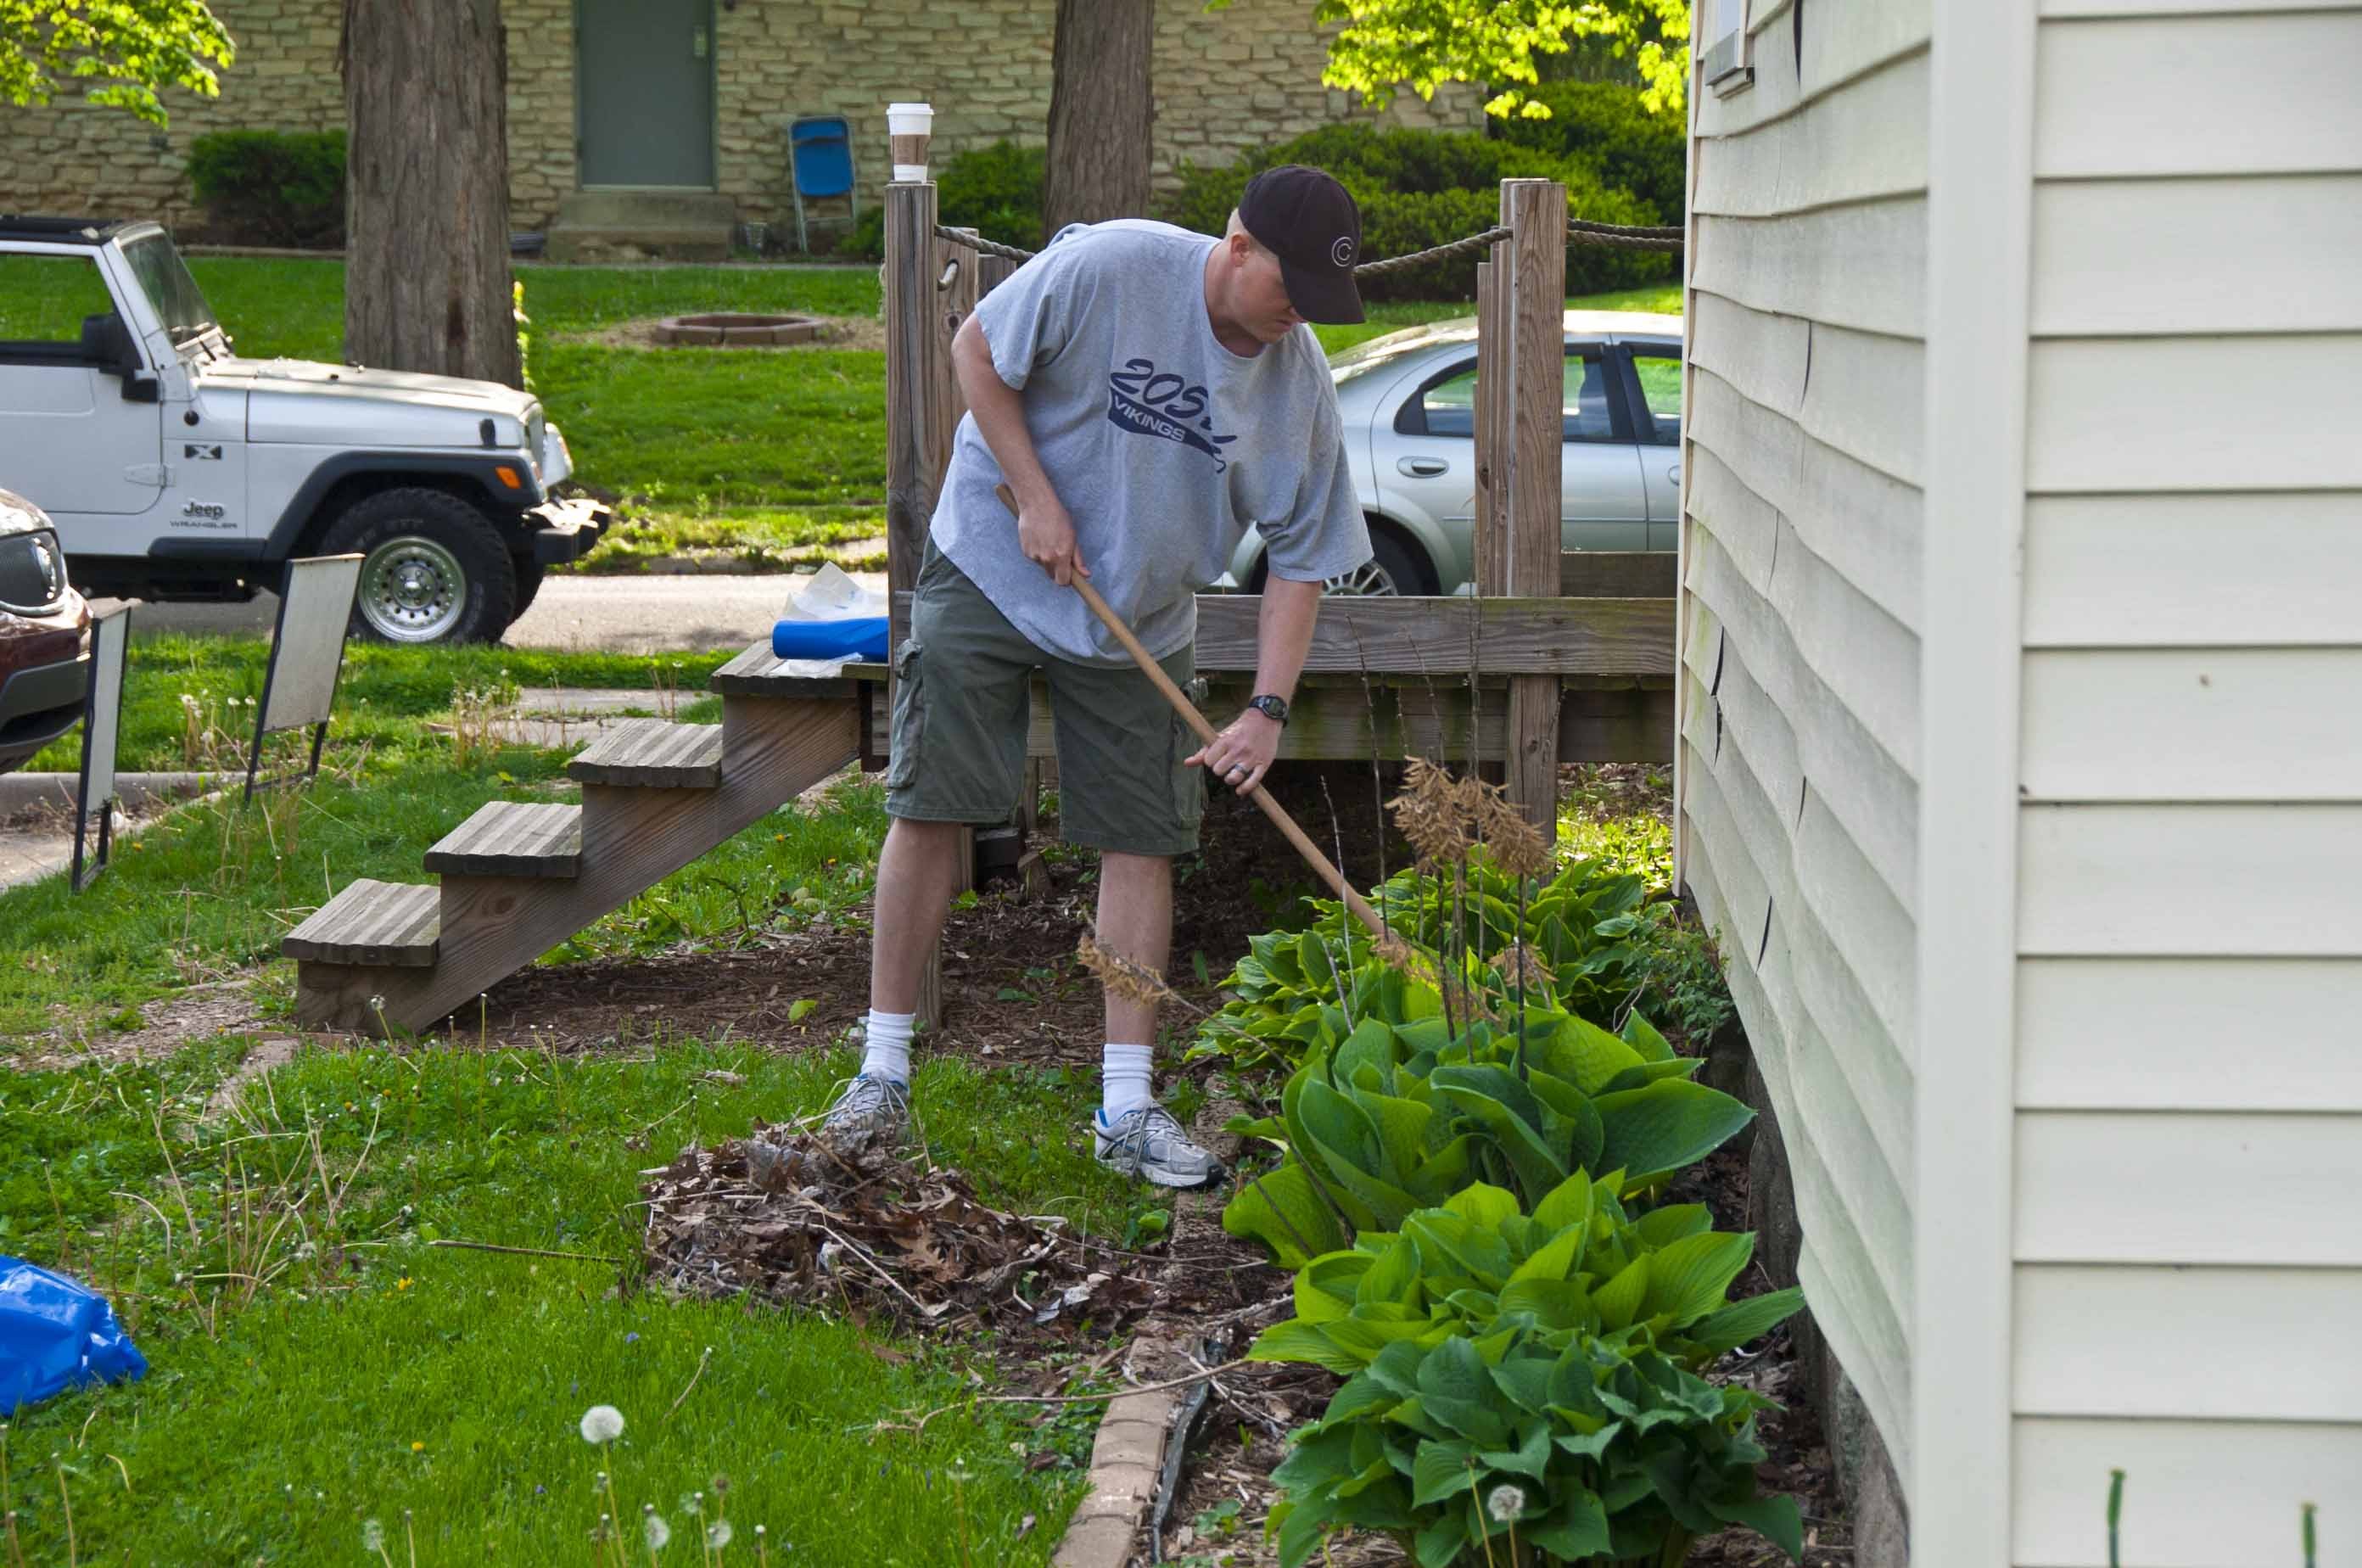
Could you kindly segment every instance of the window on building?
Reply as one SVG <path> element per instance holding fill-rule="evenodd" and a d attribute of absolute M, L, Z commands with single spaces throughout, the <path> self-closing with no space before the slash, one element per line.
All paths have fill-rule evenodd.
<path fill-rule="evenodd" d="M 1752 73 L 1749 54 L 1746 21 L 1748 0 L 1703 0 L 1697 10 L 1705 19 L 1702 76 L 1708 87 L 1722 96 L 1751 84 Z"/>

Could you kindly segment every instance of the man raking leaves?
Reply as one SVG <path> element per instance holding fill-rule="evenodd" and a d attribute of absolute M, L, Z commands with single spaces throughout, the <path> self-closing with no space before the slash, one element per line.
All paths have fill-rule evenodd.
<path fill-rule="evenodd" d="M 1312 634 L 1320 583 L 1367 560 L 1370 542 L 1350 480 L 1330 376 L 1308 321 L 1358 322 L 1359 215 L 1344 188 L 1320 171 L 1284 165 L 1254 179 L 1220 239 L 1144 220 L 1071 226 L 981 302 L 953 339 L 954 370 L 967 403 L 918 577 L 908 640 L 893 653 L 898 680 L 886 805 L 892 823 L 880 859 L 874 912 L 871 995 L 861 1068 L 827 1115 L 823 1132 L 838 1141 L 899 1137 L 909 1115 L 910 1045 L 921 976 L 959 880 L 959 826 L 1006 821 L 1021 786 L 1032 676 L 1041 669 L 1052 693 L 1064 838 L 1102 853 L 1097 942 L 1129 964 L 1162 971 L 1172 933 L 1171 856 L 1196 848 L 1207 774 L 1244 793 L 1267 773 Z M 1268 551 L 1253 698 L 1235 721 L 1201 745 L 1069 584 L 1087 578 L 1175 685 L 1192 678 L 1196 591 L 1217 579 L 1246 526 L 1261 528 Z M 1101 1163 L 1166 1187 L 1198 1186 L 1218 1168 L 1152 1096 L 1154 1002 L 1109 992 L 1101 1102 L 1090 1130 Z M 1014 520 L 995 493 L 1005 483 L 1018 504 Z"/>

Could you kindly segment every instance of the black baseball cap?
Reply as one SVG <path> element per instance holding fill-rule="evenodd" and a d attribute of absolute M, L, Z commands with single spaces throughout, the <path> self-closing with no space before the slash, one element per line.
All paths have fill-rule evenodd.
<path fill-rule="evenodd" d="M 1366 319 L 1352 273 L 1361 247 L 1361 222 L 1354 199 L 1337 180 L 1319 169 L 1289 163 L 1264 171 L 1248 182 L 1238 207 L 1245 231 L 1279 259 L 1286 290 L 1295 310 L 1308 321 L 1325 324 L 1356 324 Z"/>

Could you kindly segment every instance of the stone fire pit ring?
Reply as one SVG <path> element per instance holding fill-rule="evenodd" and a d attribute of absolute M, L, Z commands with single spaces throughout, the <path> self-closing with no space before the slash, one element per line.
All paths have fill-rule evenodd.
<path fill-rule="evenodd" d="M 653 329 L 657 343 L 672 346 L 764 347 L 801 343 L 826 337 L 829 331 L 823 319 L 811 315 L 728 312 L 717 312 L 663 318 Z"/>

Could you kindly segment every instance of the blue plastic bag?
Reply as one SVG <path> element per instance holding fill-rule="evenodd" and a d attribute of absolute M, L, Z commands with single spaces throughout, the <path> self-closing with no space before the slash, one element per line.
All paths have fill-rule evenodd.
<path fill-rule="evenodd" d="M 8 1418 L 26 1406 L 81 1385 L 143 1376 L 147 1362 L 124 1333 L 108 1301 L 70 1279 L 20 1259 L 0 1255 L 0 1418 Z"/>
<path fill-rule="evenodd" d="M 772 641 L 775 657 L 785 658 L 858 659 L 867 662 L 883 662 L 887 657 L 889 636 L 887 618 L 881 616 L 821 620 L 784 619 L 776 622 Z"/>

